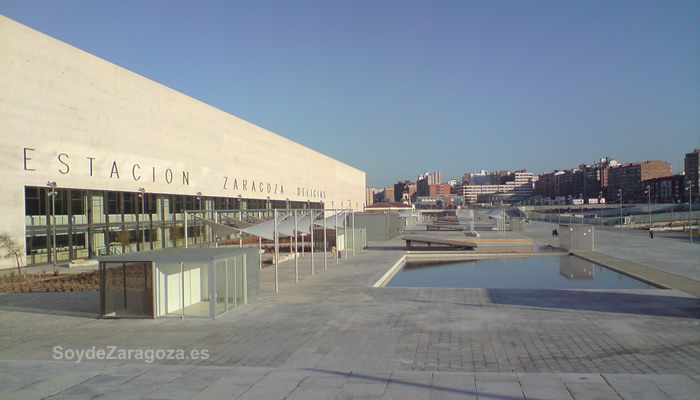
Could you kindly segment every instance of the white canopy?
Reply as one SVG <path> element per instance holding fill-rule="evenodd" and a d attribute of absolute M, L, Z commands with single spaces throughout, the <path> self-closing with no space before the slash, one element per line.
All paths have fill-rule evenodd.
<path fill-rule="evenodd" d="M 325 218 L 325 225 L 327 229 L 335 229 L 336 219 L 337 217 L 337 228 L 344 228 L 345 216 L 348 212 L 339 212 L 336 214 L 334 214 Z M 318 226 L 324 226 L 322 219 L 321 222 L 314 223 Z"/>
<path fill-rule="evenodd" d="M 252 235 L 262 237 L 269 240 L 274 240 L 274 236 L 275 220 L 269 220 L 260 224 L 249 227 L 241 230 Z M 283 221 L 289 216 L 285 215 L 286 216 L 277 216 L 277 224 L 279 224 Z M 278 233 L 283 233 L 278 229 Z"/>
<path fill-rule="evenodd" d="M 490 217 L 498 219 L 502 219 L 503 217 L 503 210 L 501 209 L 497 209 L 499 210 L 494 210 L 486 214 Z"/>
<path fill-rule="evenodd" d="M 201 221 L 206 225 L 211 228 L 215 235 L 219 237 L 226 237 L 239 231 L 239 229 L 225 225 L 221 224 L 215 222 L 195 215 L 194 218 Z"/>
<path fill-rule="evenodd" d="M 290 213 L 286 219 L 278 225 L 278 231 L 283 234 L 290 236 L 294 236 L 294 229 L 295 223 L 294 218 L 294 214 Z M 302 214 L 307 214 L 300 217 L 298 212 L 297 217 L 297 231 L 301 233 L 310 234 L 310 215 L 308 215 L 308 212 L 302 212 Z"/>
<path fill-rule="evenodd" d="M 220 217 L 237 228 L 242 229 L 247 228 L 253 226 L 253 224 L 251 223 L 246 222 L 231 216 L 224 214 L 220 214 Z"/>

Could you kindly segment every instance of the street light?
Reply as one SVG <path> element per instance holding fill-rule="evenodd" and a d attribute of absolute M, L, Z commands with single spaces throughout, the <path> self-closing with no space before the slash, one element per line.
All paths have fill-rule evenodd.
<path fill-rule="evenodd" d="M 693 186 L 692 181 L 689 181 L 688 191 L 689 193 L 689 211 L 688 215 L 689 227 L 689 242 L 692 246 L 692 222 L 691 218 L 692 214 L 692 188 Z"/>
<path fill-rule="evenodd" d="M 619 190 L 618 188 L 618 195 L 620 202 L 620 232 L 622 235 L 623 231 L 623 200 L 622 196 L 623 192 L 621 187 Z"/>
<path fill-rule="evenodd" d="M 202 192 L 196 192 L 196 195 L 198 199 L 199 205 L 199 211 L 203 210 L 203 205 Z M 195 232 L 195 245 L 197 242 L 197 236 L 196 234 L 198 229 L 197 225 L 197 221 L 196 216 L 197 218 L 198 213 L 194 213 L 195 218 L 194 220 L 195 228 L 194 226 Z M 203 236 L 204 232 L 203 228 L 200 232 L 199 230 L 200 236 L 200 243 L 204 243 L 205 239 Z M 203 218 L 205 217 L 204 213 L 201 213 L 201 217 Z"/>
<path fill-rule="evenodd" d="M 140 193 L 139 194 L 140 199 L 141 197 L 142 209 L 142 219 L 146 219 L 145 218 L 145 188 L 141 187 L 137 189 Z M 142 245 L 143 249 L 141 250 L 145 249 L 145 220 L 144 220 L 142 230 Z"/>
<path fill-rule="evenodd" d="M 650 232 L 652 228 L 651 221 L 651 217 L 650 198 L 650 185 L 648 185 L 647 184 L 646 189 L 648 196 L 648 212 L 649 226 L 649 230 Z"/>
<path fill-rule="evenodd" d="M 52 257 L 53 269 L 54 277 L 57 273 L 57 265 L 56 236 L 56 224 L 55 205 L 56 189 L 57 185 L 55 181 L 47 181 L 47 186 L 51 188 L 51 192 L 49 194 L 52 198 Z"/>
<path fill-rule="evenodd" d="M 599 193 L 599 201 L 600 209 L 601 227 L 601 231 L 605 230 L 604 229 L 603 220 L 603 213 L 602 198 L 603 194 L 601 190 Z"/>

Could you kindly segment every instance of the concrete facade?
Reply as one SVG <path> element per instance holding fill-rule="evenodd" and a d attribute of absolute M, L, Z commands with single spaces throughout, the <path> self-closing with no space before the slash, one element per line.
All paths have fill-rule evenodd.
<path fill-rule="evenodd" d="M 85 190 L 131 192 L 144 188 L 145 192 L 171 195 L 195 195 L 214 198 L 236 198 L 324 204 L 330 207 L 363 210 L 366 173 L 127 70 L 31 29 L 5 17 L 0 16 L 0 114 L 0 203 L 3 213 L 0 223 L 0 232 L 8 232 L 22 244 L 25 240 L 25 187 L 46 188 L 48 181 L 55 181 L 58 187 Z"/>
<path fill-rule="evenodd" d="M 594 251 L 595 241 L 594 236 L 595 234 L 593 225 L 579 224 L 560 224 L 558 228 L 559 236 L 559 247 L 569 251 Z"/>
<path fill-rule="evenodd" d="M 367 240 L 374 241 L 391 239 L 397 236 L 401 233 L 401 230 L 399 214 L 395 213 L 372 214 L 370 213 L 356 213 L 354 216 L 356 226 L 361 229 L 366 229 Z"/>

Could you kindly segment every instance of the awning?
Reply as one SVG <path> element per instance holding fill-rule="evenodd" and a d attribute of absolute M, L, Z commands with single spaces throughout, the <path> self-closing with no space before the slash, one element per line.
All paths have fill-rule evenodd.
<path fill-rule="evenodd" d="M 251 223 L 246 222 L 231 216 L 223 214 L 220 214 L 220 217 L 225 220 L 226 220 L 226 222 L 231 224 L 235 227 L 241 229 L 247 228 L 253 226 L 253 224 Z"/>
<path fill-rule="evenodd" d="M 287 218 L 277 226 L 280 233 L 290 236 L 294 236 L 294 228 L 295 224 L 294 219 L 294 213 L 289 213 Z M 297 213 L 297 231 L 300 233 L 310 234 L 310 217 L 307 212 L 301 212 L 302 216 L 300 218 L 299 215 L 301 213 Z"/>
<path fill-rule="evenodd" d="M 498 210 L 494 210 L 486 214 L 490 217 L 498 219 L 502 219 L 503 217 L 503 210 L 501 209 Z"/>
<path fill-rule="evenodd" d="M 202 222 L 207 226 L 211 228 L 215 235 L 221 238 L 226 237 L 239 231 L 239 229 L 218 223 L 214 221 L 203 218 L 195 215 L 194 218 Z"/>
<path fill-rule="evenodd" d="M 327 229 L 335 229 L 336 219 L 337 217 L 337 228 L 344 228 L 345 214 L 346 216 L 347 212 L 338 212 L 338 213 L 325 218 L 325 225 Z M 319 221 L 321 222 L 316 222 L 315 225 L 323 227 L 324 225 L 323 220 Z"/>
<path fill-rule="evenodd" d="M 252 235 L 264 238 L 270 240 L 274 240 L 274 236 L 275 220 L 269 220 L 260 224 L 247 228 L 240 230 Z M 285 220 L 288 216 L 277 216 L 277 223 L 278 224 Z M 283 233 L 280 232 L 278 227 L 278 232 Z"/>

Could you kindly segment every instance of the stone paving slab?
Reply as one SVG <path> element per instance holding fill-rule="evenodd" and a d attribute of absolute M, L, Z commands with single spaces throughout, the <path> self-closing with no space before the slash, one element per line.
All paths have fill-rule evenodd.
<path fill-rule="evenodd" d="M 299 283 L 295 282 L 294 261 L 283 263 L 278 268 L 279 293 L 275 291 L 273 267 L 261 271 L 261 298 L 217 319 L 100 320 L 90 316 L 89 298 L 62 296 L 0 296 L 0 398 L 199 398 L 336 398 L 488 398 L 636 398 L 636 388 L 646 388 L 643 395 L 673 398 L 697 398 L 700 370 L 700 299 L 676 290 L 558 290 L 375 288 L 371 287 L 404 253 L 398 240 L 381 243 L 323 268 L 323 257 L 316 258 L 313 276 L 308 255 L 299 260 Z M 208 358 L 140 360 L 126 359 L 82 361 L 56 358 L 57 346 L 64 350 L 117 349 L 163 349 L 208 351 Z"/>
<path fill-rule="evenodd" d="M 117 385 L 111 380 L 101 381 L 105 377 L 111 377 L 116 367 L 104 363 L 72 364 L 53 361 L 49 362 L 3 361 L 0 366 L 3 376 L 0 380 L 0 396 L 4 399 L 74 399 L 78 398 L 103 399 L 117 398 L 148 399 L 345 399 L 353 398 L 402 399 L 568 399 L 696 399 L 700 389 L 700 384 L 697 380 L 681 375 L 593 374 L 467 373 L 419 371 L 356 371 L 344 372 L 288 368 L 265 369 L 245 367 L 199 367 L 175 366 L 168 371 L 178 374 L 181 378 L 170 381 L 156 381 L 146 384 L 133 379 L 122 381 Z M 71 371 L 63 379 L 51 381 L 54 390 L 41 392 L 29 387 L 15 388 L 7 386 L 4 371 L 24 369 L 43 376 L 58 369 Z M 180 381 L 196 381 L 203 376 L 209 377 L 209 383 L 201 387 L 185 387 Z M 124 364 L 123 369 L 135 368 L 143 373 L 143 364 Z M 148 365 L 145 372 L 158 374 L 159 365 Z M 259 378 L 252 380 L 244 379 L 252 376 Z"/>
<path fill-rule="evenodd" d="M 622 235 L 618 229 L 605 228 L 602 232 L 599 226 L 595 226 L 595 251 L 604 254 L 629 262 L 638 264 L 664 272 L 700 282 L 700 238 L 691 245 L 688 240 L 680 240 L 674 235 L 668 235 L 661 232 L 652 239 L 649 239 L 647 231 L 640 230 L 624 229 Z M 526 232 L 521 232 L 522 235 L 535 239 L 547 244 L 558 245 L 558 239 L 551 238 L 551 232 L 558 224 L 534 221 L 526 225 Z"/>

